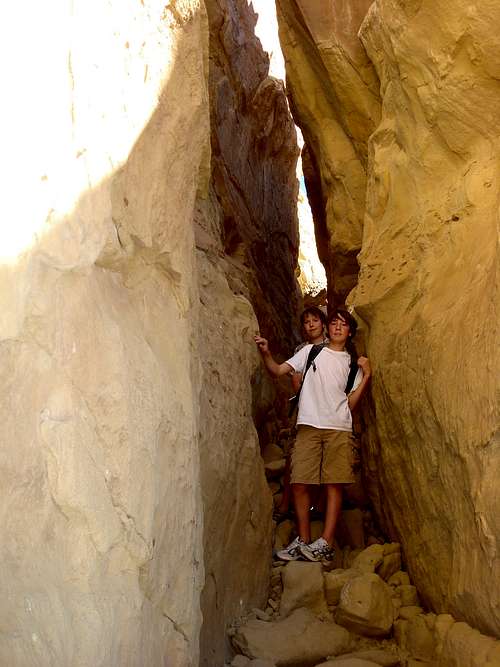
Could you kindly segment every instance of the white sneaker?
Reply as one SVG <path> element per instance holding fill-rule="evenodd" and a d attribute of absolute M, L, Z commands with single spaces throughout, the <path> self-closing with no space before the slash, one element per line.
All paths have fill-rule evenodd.
<path fill-rule="evenodd" d="M 301 555 L 307 560 L 315 562 L 325 560 L 330 561 L 334 559 L 335 553 L 334 549 L 332 549 L 324 538 L 321 537 L 308 545 L 303 542 L 298 547 Z"/>
<path fill-rule="evenodd" d="M 300 546 L 307 546 L 303 540 L 298 536 L 284 549 L 279 551 L 275 555 L 279 560 L 288 561 L 293 561 L 302 559 L 300 551 Z"/>

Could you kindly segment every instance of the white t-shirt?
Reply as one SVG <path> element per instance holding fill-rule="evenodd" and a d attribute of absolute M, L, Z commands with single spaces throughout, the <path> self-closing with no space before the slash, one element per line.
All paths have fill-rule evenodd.
<path fill-rule="evenodd" d="M 346 431 L 352 431 L 352 419 L 345 390 L 349 373 L 350 363 L 350 354 L 345 351 L 335 351 L 328 347 L 324 347 L 314 361 L 316 372 L 312 364 L 305 377 L 300 396 L 298 410 L 297 425 L 307 425 L 319 428 Z M 308 344 L 301 349 L 291 358 L 286 362 L 297 372 L 304 372 L 308 355 L 312 345 Z M 359 386 L 363 376 L 362 369 L 358 368 L 352 391 Z"/>

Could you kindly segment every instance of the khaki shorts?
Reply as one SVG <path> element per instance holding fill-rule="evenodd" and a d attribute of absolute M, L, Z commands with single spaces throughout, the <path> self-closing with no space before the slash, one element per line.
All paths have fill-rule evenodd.
<path fill-rule="evenodd" d="M 355 478 L 352 470 L 354 461 L 353 452 L 354 439 L 351 433 L 328 429 L 321 429 L 309 426 L 300 425 L 292 454 L 292 464 L 291 483 L 314 484 L 346 484 L 354 482 Z"/>

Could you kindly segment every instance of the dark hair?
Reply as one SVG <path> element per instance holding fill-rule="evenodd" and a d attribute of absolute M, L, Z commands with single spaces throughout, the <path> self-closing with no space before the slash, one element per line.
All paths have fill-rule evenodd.
<path fill-rule="evenodd" d="M 319 307 L 315 306 L 310 306 L 305 309 L 302 313 L 300 317 L 301 326 L 305 325 L 304 324 L 305 318 L 307 315 L 311 315 L 320 319 L 323 325 L 326 326 L 327 322 L 327 319 L 325 314 Z"/>
<path fill-rule="evenodd" d="M 328 318 L 328 324 L 338 317 L 341 317 L 349 326 L 349 336 L 346 342 L 346 349 L 351 355 L 355 355 L 355 349 L 354 344 L 352 340 L 356 334 L 357 326 L 357 322 L 355 318 L 347 311 L 343 309 L 338 308 L 331 312 Z"/>

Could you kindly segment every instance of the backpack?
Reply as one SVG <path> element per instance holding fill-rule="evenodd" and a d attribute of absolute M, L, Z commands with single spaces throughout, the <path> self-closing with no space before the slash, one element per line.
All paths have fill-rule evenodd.
<path fill-rule="evenodd" d="M 291 417 L 298 406 L 301 391 L 304 381 L 307 372 L 312 364 L 314 372 L 316 370 L 314 362 L 316 358 L 324 347 L 324 343 L 319 345 L 313 345 L 309 352 L 304 372 L 303 371 L 302 380 L 297 394 L 289 399 L 290 403 L 289 412 L 289 418 Z M 351 359 L 348 377 L 345 392 L 348 395 L 352 389 L 358 368 L 357 361 L 354 356 L 351 355 Z"/>

